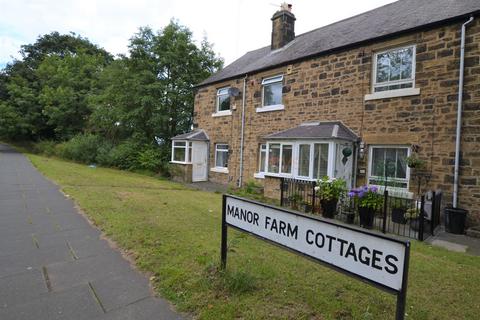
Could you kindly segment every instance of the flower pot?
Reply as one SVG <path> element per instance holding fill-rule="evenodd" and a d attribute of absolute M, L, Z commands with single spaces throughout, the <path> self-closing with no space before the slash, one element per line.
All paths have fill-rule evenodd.
<path fill-rule="evenodd" d="M 405 218 L 405 214 L 406 210 L 402 208 L 393 208 L 392 211 L 392 216 L 391 218 L 394 223 L 396 223 L 405 224 L 407 220 Z"/>
<path fill-rule="evenodd" d="M 355 219 L 355 214 L 353 213 L 347 213 L 346 218 L 346 222 L 349 224 L 353 224 Z"/>
<path fill-rule="evenodd" d="M 324 200 L 323 199 L 320 201 L 322 208 L 324 218 L 325 217 L 330 218 L 334 218 L 335 212 L 336 214 L 336 209 L 338 201 L 338 199 Z"/>
<path fill-rule="evenodd" d="M 410 223 L 409 221 L 410 227 L 411 229 L 415 231 L 418 231 L 419 229 L 419 218 L 410 218 Z"/>
<path fill-rule="evenodd" d="M 360 219 L 360 226 L 370 229 L 373 227 L 374 216 L 376 211 L 374 208 L 366 207 L 360 207 L 358 208 Z"/>

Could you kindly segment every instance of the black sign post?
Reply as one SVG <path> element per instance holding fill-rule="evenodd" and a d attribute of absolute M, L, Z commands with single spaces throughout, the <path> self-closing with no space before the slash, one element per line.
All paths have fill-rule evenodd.
<path fill-rule="evenodd" d="M 248 233 L 258 238 L 293 252 L 342 273 L 360 280 L 397 296 L 395 320 L 404 320 L 407 288 L 410 250 L 410 242 L 400 240 L 379 234 L 327 220 L 276 207 L 250 200 L 230 195 L 223 195 L 222 204 L 221 268 L 225 270 L 227 261 L 227 227 L 229 226 L 237 230 Z M 341 259 L 341 263 L 337 264 L 333 261 L 320 257 L 300 246 L 296 246 L 296 241 L 306 240 L 298 235 L 307 235 L 307 244 L 313 244 L 313 229 L 322 231 L 317 233 L 317 238 L 330 239 L 328 250 L 332 252 L 332 238 L 337 240 L 341 243 L 342 253 L 348 241 L 337 236 L 327 235 L 328 230 L 340 230 L 339 234 L 347 238 L 351 234 L 350 245 L 345 258 L 354 242 L 371 242 L 373 238 L 376 242 L 384 244 L 384 248 L 388 249 L 389 245 L 398 252 L 401 247 L 401 256 L 387 255 L 389 252 L 381 252 L 377 250 L 373 250 L 372 264 L 376 272 L 380 269 L 379 258 L 384 253 L 386 257 L 385 275 L 393 274 L 395 270 L 403 273 L 396 276 L 396 283 L 384 282 L 377 279 L 371 274 L 363 274 L 355 269 L 345 267 L 343 263 L 346 259 Z M 286 234 L 284 230 L 288 230 L 295 241 L 279 241 L 279 230 Z M 273 228 L 272 220 L 279 220 L 280 227 Z M 403 266 L 396 266 L 393 262 L 403 262 Z M 277 233 L 269 234 L 268 226 Z M 305 230 L 305 226 L 312 226 Z M 250 228 L 247 223 L 254 226 Z M 320 248 L 319 243 L 314 243 Z M 375 257 L 375 252 L 380 255 Z"/>

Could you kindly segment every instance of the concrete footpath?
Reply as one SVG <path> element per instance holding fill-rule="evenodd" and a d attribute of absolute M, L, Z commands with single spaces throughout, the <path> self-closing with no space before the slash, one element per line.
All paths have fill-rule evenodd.
<path fill-rule="evenodd" d="M 100 232 L 89 224 L 83 216 L 77 212 L 72 201 L 63 196 L 58 187 L 43 177 L 23 155 L 4 145 L 0 145 L 0 320 L 22 320 L 26 319 L 45 320 L 63 319 L 76 320 L 87 319 L 91 320 L 122 319 L 183 319 L 184 317 L 174 312 L 165 300 L 153 297 L 148 279 L 137 271 L 123 258 L 119 252 L 111 248 L 106 241 L 100 238 Z"/>

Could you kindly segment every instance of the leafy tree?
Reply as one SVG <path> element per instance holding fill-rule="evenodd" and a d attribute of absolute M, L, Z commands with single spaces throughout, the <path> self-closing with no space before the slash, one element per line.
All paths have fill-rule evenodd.
<path fill-rule="evenodd" d="M 2 105 L 0 112 L 0 136 L 11 138 L 35 140 L 40 139 L 67 138 L 59 135 L 55 130 L 56 122 L 49 119 L 49 112 L 45 112 L 45 107 L 44 103 L 49 102 L 45 95 L 42 96 L 44 81 L 40 78 L 39 69 L 40 65 L 46 60 L 64 59 L 66 57 L 75 57 L 81 55 L 89 55 L 100 57 L 104 65 L 113 59 L 109 53 L 91 43 L 86 39 L 74 34 L 60 35 L 57 31 L 52 33 L 39 37 L 35 43 L 22 46 L 20 52 L 22 58 L 6 66 L 0 78 L 0 100 Z"/>

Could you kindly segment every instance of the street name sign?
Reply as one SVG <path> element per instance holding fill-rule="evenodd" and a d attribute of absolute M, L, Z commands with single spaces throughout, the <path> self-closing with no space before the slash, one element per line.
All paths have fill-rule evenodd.
<path fill-rule="evenodd" d="M 224 195 L 222 213 L 222 234 L 221 257 L 222 266 L 226 267 L 227 251 L 227 226 L 249 233 L 257 237 L 309 258 L 326 266 L 376 286 L 386 291 L 397 295 L 397 319 L 404 319 L 404 315 L 409 258 L 410 245 L 409 241 L 404 241 L 389 237 L 383 234 L 371 232 L 329 220 L 315 217 L 230 195 Z"/>

